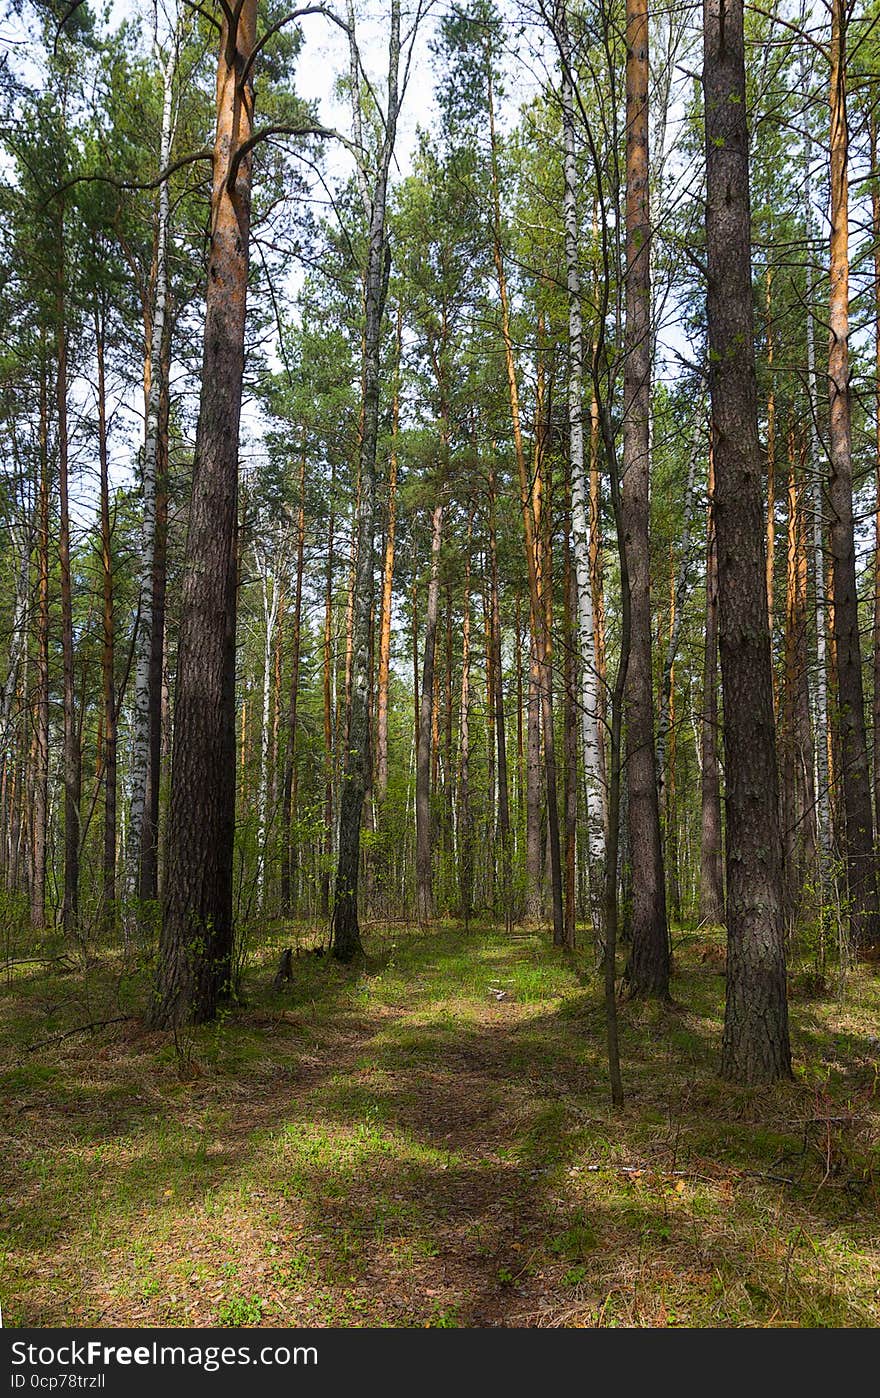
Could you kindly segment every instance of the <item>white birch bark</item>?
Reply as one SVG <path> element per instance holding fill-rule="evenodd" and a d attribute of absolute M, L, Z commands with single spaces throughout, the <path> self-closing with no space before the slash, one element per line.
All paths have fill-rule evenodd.
<path fill-rule="evenodd" d="M 167 257 L 170 219 L 170 195 L 167 178 L 160 182 L 158 198 L 156 279 L 150 343 L 150 382 L 147 405 L 143 467 L 143 509 L 141 533 L 141 571 L 135 647 L 136 655 L 132 747 L 131 802 L 127 856 L 127 883 L 130 896 L 137 896 L 145 809 L 150 742 L 150 664 L 153 628 L 153 577 L 156 530 L 156 492 L 162 364 L 162 347 L 167 309 L 169 282 Z M 163 77 L 163 108 L 159 160 L 160 172 L 168 168 L 174 131 L 173 108 L 173 83 L 177 60 L 178 34 L 176 30 L 168 53 L 161 65 Z"/>
<path fill-rule="evenodd" d="M 567 19 L 564 0 L 557 9 L 557 34 L 562 60 L 562 117 L 564 133 L 564 215 L 567 285 L 569 305 L 569 349 L 570 361 L 568 387 L 572 500 L 572 537 L 577 588 L 581 686 L 581 728 L 587 809 L 586 813 L 591 887 L 601 896 L 606 810 L 606 796 L 599 731 L 599 677 L 594 650 L 594 624 L 589 552 L 589 530 L 584 451 L 583 406 L 583 328 L 578 250 L 578 229 L 576 189 L 575 128 Z"/>
<path fill-rule="evenodd" d="M 258 825 L 257 901 L 260 912 L 265 908 L 266 878 L 266 851 L 269 823 L 268 805 L 271 687 L 273 660 L 273 642 L 280 598 L 279 571 L 276 567 L 270 568 L 268 561 L 255 545 L 254 554 L 258 572 L 260 576 L 264 618 L 264 639 L 261 744 L 257 807 Z"/>

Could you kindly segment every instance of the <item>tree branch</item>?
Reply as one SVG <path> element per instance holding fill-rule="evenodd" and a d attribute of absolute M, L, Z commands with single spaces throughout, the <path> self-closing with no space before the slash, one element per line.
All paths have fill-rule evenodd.
<path fill-rule="evenodd" d="M 54 190 L 47 199 L 47 204 L 64 194 L 67 190 L 80 183 L 104 182 L 118 189 L 133 191 L 147 191 L 157 188 L 179 169 L 202 160 L 213 161 L 213 151 L 207 147 L 180 158 L 167 167 L 151 180 L 142 182 L 120 180 L 112 176 L 103 174 L 87 174 L 75 176 Z"/>
<path fill-rule="evenodd" d="M 359 160 L 362 154 L 358 147 L 335 129 L 325 127 L 319 124 L 315 124 L 300 127 L 272 126 L 261 129 L 240 145 L 232 156 L 226 181 L 228 191 L 233 189 L 241 162 L 257 144 L 274 136 L 306 136 L 310 135 L 338 140 Z"/>
<path fill-rule="evenodd" d="M 258 55 L 272 37 L 288 24 L 302 17 L 314 14 L 322 14 L 341 29 L 345 34 L 350 35 L 349 26 L 329 8 L 322 4 L 314 4 L 302 7 L 292 11 L 272 25 L 255 45 L 250 56 L 246 62 L 239 80 L 239 86 L 243 88 Z"/>

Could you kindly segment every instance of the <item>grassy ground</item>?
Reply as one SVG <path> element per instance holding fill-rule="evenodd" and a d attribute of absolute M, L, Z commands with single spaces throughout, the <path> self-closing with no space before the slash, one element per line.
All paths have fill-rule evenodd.
<path fill-rule="evenodd" d="M 600 990 L 584 956 L 564 960 L 541 936 L 445 926 L 426 935 L 403 929 L 371 929 L 372 970 L 347 970 L 309 954 L 296 958 L 292 983 L 273 989 L 277 947 L 254 953 L 245 977 L 246 1004 L 216 1024 L 174 1040 L 144 1025 L 145 982 L 109 957 L 88 966 L 23 964 L 7 969 L 0 991 L 0 1131 L 0 1291 L 7 1325 L 612 1326 L 876 1326 L 880 1321 L 877 968 L 860 967 L 843 990 L 808 999 L 806 979 L 794 977 L 791 1007 L 797 1081 L 761 1092 L 734 1091 L 715 1078 L 724 990 L 719 937 L 683 934 L 677 944 L 676 1007 L 625 1003 L 620 1014 L 626 1108 L 615 1116 L 608 1109 Z"/>

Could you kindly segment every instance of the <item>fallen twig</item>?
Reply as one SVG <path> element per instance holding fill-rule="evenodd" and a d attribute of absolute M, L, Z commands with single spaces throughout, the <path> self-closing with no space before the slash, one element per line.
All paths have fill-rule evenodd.
<path fill-rule="evenodd" d="M 56 957 L 42 957 L 24 958 L 3 962 L 3 969 L 7 971 L 16 966 L 32 964 L 51 965 L 59 963 L 65 963 L 72 968 L 73 962 L 66 954 L 62 954 Z"/>
<path fill-rule="evenodd" d="M 123 1015 L 104 1020 L 96 1021 L 72 1029 L 37 1042 L 26 1047 L 25 1052 L 30 1053 L 47 1046 L 53 1045 L 78 1034 L 92 1032 L 107 1026 L 132 1020 L 137 1016 L 131 1015 Z"/>

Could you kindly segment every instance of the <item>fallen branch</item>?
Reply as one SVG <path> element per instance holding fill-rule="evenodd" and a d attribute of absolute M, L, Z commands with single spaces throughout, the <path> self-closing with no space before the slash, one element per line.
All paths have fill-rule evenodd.
<path fill-rule="evenodd" d="M 133 1020 L 137 1016 L 131 1015 L 123 1015 L 104 1020 L 95 1021 L 72 1029 L 27 1046 L 25 1052 L 30 1053 L 47 1046 L 53 1045 L 78 1034 L 93 1032 L 99 1029 L 115 1024 Z"/>
<path fill-rule="evenodd" d="M 3 962 L 4 971 L 16 966 L 31 964 L 51 965 L 58 963 L 65 963 L 70 966 L 74 965 L 70 958 L 65 953 L 55 957 L 41 957 L 25 958 Z"/>

